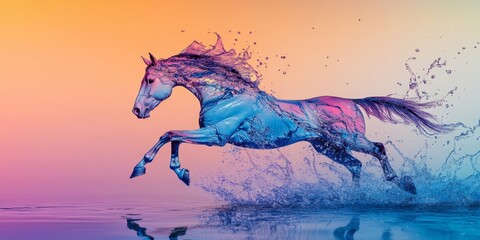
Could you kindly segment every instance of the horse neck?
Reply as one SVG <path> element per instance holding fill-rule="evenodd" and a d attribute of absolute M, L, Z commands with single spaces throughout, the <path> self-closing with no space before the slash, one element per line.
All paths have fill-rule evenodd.
<path fill-rule="evenodd" d="M 227 89 L 219 84 L 216 84 L 212 82 L 211 78 L 206 77 L 202 78 L 195 78 L 185 79 L 182 81 L 177 82 L 177 85 L 185 88 L 188 90 L 198 99 L 202 106 L 218 98 L 223 96 L 227 93 L 232 92 L 228 89 Z"/>
<path fill-rule="evenodd" d="M 212 70 L 209 71 L 199 66 L 196 60 L 186 60 L 182 59 L 180 60 L 173 58 L 171 59 L 172 67 L 176 68 L 175 72 L 180 73 L 182 77 L 175 77 L 175 84 L 184 87 L 194 94 L 203 106 L 209 102 L 215 101 L 224 96 L 232 94 L 236 94 L 242 92 L 254 92 L 258 91 L 258 88 L 240 85 L 234 86 L 235 82 L 224 78 L 230 77 L 224 73 L 219 73 Z"/>

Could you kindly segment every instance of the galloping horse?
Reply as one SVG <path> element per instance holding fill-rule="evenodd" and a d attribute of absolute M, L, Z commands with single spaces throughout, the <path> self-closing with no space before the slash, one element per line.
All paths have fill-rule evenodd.
<path fill-rule="evenodd" d="M 365 136 L 365 122 L 359 107 L 363 108 L 366 113 L 384 121 L 397 122 L 396 116 L 424 131 L 442 132 L 449 130 L 442 125 L 432 122 L 433 116 L 421 109 L 433 106 L 433 103 L 419 103 L 409 100 L 386 97 L 369 97 L 361 99 L 351 99 L 329 96 L 317 97 L 304 100 L 282 100 L 259 90 L 256 71 L 247 62 L 248 54 L 237 55 L 234 50 L 225 51 L 219 35 L 213 49 L 207 49 L 201 44 L 195 41 L 179 54 L 166 59 L 156 59 L 151 53 L 148 59 L 142 57 L 147 67 L 132 112 L 139 118 L 148 118 L 152 110 L 171 95 L 173 88 L 177 86 L 185 87 L 197 97 L 201 104 L 199 124 L 201 128 L 194 130 L 178 130 L 166 132 L 134 168 L 131 178 L 145 174 L 146 170 L 145 165 L 153 160 L 160 148 L 171 141 L 171 156 L 170 167 L 187 186 L 190 182 L 190 174 L 188 170 L 180 167 L 179 156 L 179 144 L 184 143 L 221 146 L 228 144 L 255 149 L 269 149 L 282 147 L 301 141 L 309 141 L 316 151 L 345 166 L 351 172 L 354 183 L 359 181 L 362 164 L 359 160 L 352 156 L 351 151 L 356 151 L 372 155 L 379 160 L 386 179 L 394 183 L 407 192 L 416 193 L 415 186 L 410 176 L 398 177 L 390 165 L 382 143 L 369 141 Z"/>

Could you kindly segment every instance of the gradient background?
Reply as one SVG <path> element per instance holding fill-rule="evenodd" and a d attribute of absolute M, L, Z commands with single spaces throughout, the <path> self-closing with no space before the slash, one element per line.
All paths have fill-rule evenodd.
<path fill-rule="evenodd" d="M 0 1 L 0 180 L 0 201 L 31 202 L 77 200 L 100 201 L 112 199 L 176 199 L 193 197 L 202 199 L 210 197 L 196 186 L 186 188 L 168 167 L 170 147 L 163 148 L 149 167 L 147 175 L 133 180 L 128 179 L 133 167 L 164 132 L 171 129 L 194 129 L 198 127 L 199 104 L 192 94 L 181 88 L 176 88 L 171 98 L 160 105 L 148 120 L 139 120 L 130 112 L 146 67 L 139 57 L 151 51 L 156 57 L 165 58 L 178 53 L 195 39 L 209 46 L 215 43 L 215 31 L 224 38 L 225 47 L 240 50 L 248 45 L 254 53 L 253 59 L 269 57 L 268 68 L 258 68 L 264 77 L 261 87 L 280 98 L 297 99 L 328 95 L 358 98 L 367 96 L 405 93 L 409 75 L 403 66 L 407 57 L 418 56 L 412 66 L 420 71 L 438 57 L 445 59 L 452 74 L 448 75 L 439 70 L 435 83 L 428 87 L 443 97 L 450 89 L 459 88 L 448 100 L 454 107 L 431 110 L 444 122 L 463 122 L 470 126 L 477 124 L 480 117 L 479 107 L 480 49 L 473 48 L 480 39 L 480 2 L 476 1 L 361 1 L 174 1 L 83 1 L 79 2 L 53 1 Z M 193 184 L 206 170 L 230 171 L 219 163 L 227 155 L 222 148 L 183 144 L 181 151 L 183 165 L 191 170 Z M 390 125 L 367 119 L 367 131 L 372 140 L 405 139 L 399 146 L 408 155 L 414 156 L 422 146 L 423 137 L 412 134 L 413 127 Z M 305 145 L 301 143 L 281 149 L 292 153 L 294 162 L 298 148 Z M 437 153 L 439 161 L 444 153 L 440 147 Z M 275 55 L 287 55 L 284 61 Z"/>

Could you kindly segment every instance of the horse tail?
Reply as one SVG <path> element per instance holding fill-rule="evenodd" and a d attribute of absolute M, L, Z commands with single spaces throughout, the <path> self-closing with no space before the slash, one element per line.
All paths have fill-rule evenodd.
<path fill-rule="evenodd" d="M 364 109 L 368 116 L 372 115 L 383 121 L 388 121 L 394 123 L 399 122 L 395 120 L 394 115 L 399 117 L 409 124 L 414 124 L 421 131 L 428 134 L 430 132 L 446 133 L 452 130 L 451 126 L 435 123 L 436 119 L 433 115 L 421 109 L 434 107 L 436 102 L 431 102 L 421 103 L 410 100 L 401 99 L 389 97 L 369 97 L 361 99 L 353 99 L 351 100 Z"/>

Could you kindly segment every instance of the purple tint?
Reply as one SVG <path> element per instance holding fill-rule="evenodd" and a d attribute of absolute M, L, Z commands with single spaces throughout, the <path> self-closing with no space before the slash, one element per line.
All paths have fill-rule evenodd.
<path fill-rule="evenodd" d="M 422 109 L 432 107 L 435 103 L 419 103 L 414 101 L 389 97 L 369 97 L 361 99 L 351 99 L 329 96 L 317 97 L 304 100 L 283 100 L 266 93 L 258 88 L 261 77 L 247 61 L 251 55 L 247 50 L 237 55 L 233 49 L 228 51 L 224 49 L 222 40 L 219 35 L 215 46 L 210 49 L 195 41 L 179 54 L 166 59 L 156 59 L 152 54 L 144 61 L 148 66 L 132 111 L 138 118 L 147 118 L 152 110 L 161 102 L 170 96 L 174 87 L 180 86 L 185 88 L 197 97 L 201 105 L 199 121 L 201 127 L 196 130 L 167 131 L 160 139 L 144 156 L 142 160 L 134 167 L 131 178 L 146 174 L 145 165 L 153 160 L 160 148 L 170 142 L 172 149 L 170 167 L 186 185 L 190 185 L 190 171 L 181 167 L 178 155 L 179 144 L 184 143 L 198 144 L 210 146 L 223 146 L 227 144 L 254 149 L 270 149 L 283 147 L 301 141 L 310 142 L 315 150 L 347 168 L 350 172 L 355 183 L 359 182 L 362 163 L 352 155 L 352 151 L 369 154 L 378 159 L 382 167 L 386 180 L 391 181 L 407 192 L 416 193 L 415 185 L 409 176 L 398 177 L 390 165 L 383 143 L 370 141 L 365 135 L 365 121 L 359 106 L 370 116 L 375 116 L 381 120 L 396 123 L 400 120 L 406 123 L 414 125 L 424 133 L 446 132 L 452 128 L 431 121 L 435 117 Z M 417 77 L 412 73 L 410 88 L 417 88 Z M 440 67 L 444 65 L 439 60 L 430 67 Z M 411 71 L 407 63 L 406 69 Z"/>

